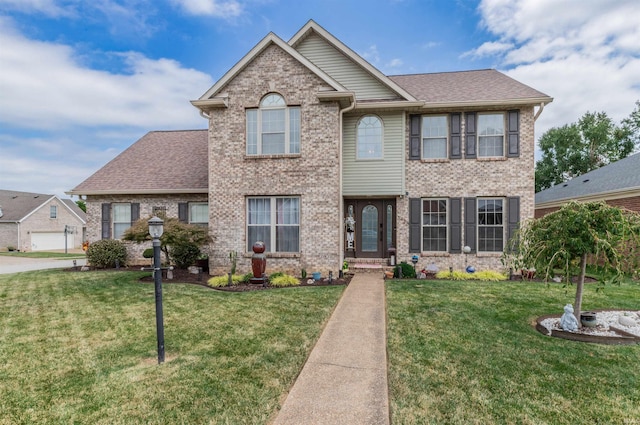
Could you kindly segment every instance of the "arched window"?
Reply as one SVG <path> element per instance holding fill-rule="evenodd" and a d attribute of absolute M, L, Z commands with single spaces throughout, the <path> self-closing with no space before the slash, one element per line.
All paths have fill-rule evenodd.
<path fill-rule="evenodd" d="M 383 137 L 382 121 L 376 116 L 372 115 L 368 115 L 361 118 L 357 126 L 357 146 L 356 159 L 383 159 Z"/>
<path fill-rule="evenodd" d="M 246 109 L 247 127 L 247 155 L 296 154 L 300 152 L 300 107 L 294 106 L 287 106 L 282 96 L 275 93 L 269 93 L 261 101 L 258 109 Z"/>

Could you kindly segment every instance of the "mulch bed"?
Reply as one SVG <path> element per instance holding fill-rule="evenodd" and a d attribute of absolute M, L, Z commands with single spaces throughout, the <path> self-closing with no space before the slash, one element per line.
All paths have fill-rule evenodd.
<path fill-rule="evenodd" d="M 206 273 L 200 274 L 194 274 L 185 269 L 173 269 L 173 279 L 168 279 L 166 270 L 163 271 L 162 284 L 183 283 L 198 285 L 214 290 L 229 292 L 241 292 L 267 290 L 282 289 L 292 288 L 290 287 L 281 288 L 279 287 L 265 286 L 258 284 L 243 283 L 227 287 L 214 288 L 207 285 L 207 280 L 213 277 Z M 306 283 L 311 279 L 300 279 L 300 285 L 295 287 L 339 286 L 344 285 L 348 285 L 353 275 L 346 273 L 343 278 L 334 278 L 330 284 L 328 278 L 324 278 L 311 284 Z M 148 275 L 140 278 L 140 282 L 146 282 L 153 283 L 154 279 L 150 270 Z M 122 267 L 116 270 L 125 271 L 140 271 L 141 267 Z M 68 269 L 68 271 L 80 271 L 79 267 L 76 269 Z M 104 269 L 108 271 L 114 271 L 117 269 Z"/>

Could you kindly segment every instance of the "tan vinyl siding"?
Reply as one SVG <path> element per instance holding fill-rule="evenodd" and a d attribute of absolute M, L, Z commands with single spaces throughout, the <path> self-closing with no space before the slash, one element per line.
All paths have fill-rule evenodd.
<path fill-rule="evenodd" d="M 370 99 L 399 99 L 398 95 L 369 74 L 358 65 L 336 49 L 319 36 L 312 34 L 301 42 L 296 48 L 300 53 L 346 88 L 356 93 L 356 98 L 361 100 Z"/>
<path fill-rule="evenodd" d="M 343 196 L 371 196 L 402 195 L 404 190 L 404 113 L 387 112 L 375 114 L 383 121 L 383 151 L 384 158 L 380 160 L 356 160 L 356 127 L 359 120 L 363 115 L 344 116 L 343 161 Z"/>

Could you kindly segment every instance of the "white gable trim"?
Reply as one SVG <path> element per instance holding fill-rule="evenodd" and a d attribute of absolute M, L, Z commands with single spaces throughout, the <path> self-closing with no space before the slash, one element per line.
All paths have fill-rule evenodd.
<path fill-rule="evenodd" d="M 408 101 L 419 101 L 416 98 L 399 86 L 343 43 L 319 25 L 314 20 L 309 20 L 306 25 L 297 32 L 289 41 L 289 45 L 294 48 L 301 41 L 312 31 L 317 34 L 334 47 L 352 60 L 379 81 L 393 91 Z"/>
<path fill-rule="evenodd" d="M 338 91 L 347 91 L 344 87 L 323 71 L 317 67 L 276 35 L 272 32 L 265 37 L 204 94 L 197 100 L 208 100 L 215 96 L 221 88 L 225 86 L 228 82 L 238 75 L 254 58 L 272 44 L 277 45 L 306 67 L 334 89 Z"/>

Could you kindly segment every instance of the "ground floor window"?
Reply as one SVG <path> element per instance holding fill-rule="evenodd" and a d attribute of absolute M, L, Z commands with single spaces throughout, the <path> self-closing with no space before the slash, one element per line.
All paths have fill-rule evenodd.
<path fill-rule="evenodd" d="M 435 199 L 422 199 L 422 251 L 438 251 L 447 252 L 447 199 Z"/>
<path fill-rule="evenodd" d="M 121 239 L 125 231 L 132 225 L 131 203 L 115 203 L 112 205 L 113 211 L 113 239 Z"/>
<path fill-rule="evenodd" d="M 203 226 L 208 226 L 208 203 L 189 203 L 189 223 L 198 225 Z"/>
<path fill-rule="evenodd" d="M 247 199 L 247 250 L 251 251 L 252 245 L 257 241 L 264 241 L 267 252 L 299 252 L 300 224 L 300 197 L 252 197 Z"/>
<path fill-rule="evenodd" d="M 478 215 L 478 252 L 499 252 L 503 251 L 504 243 L 504 203 L 503 199 L 478 199 L 477 205 Z"/>

